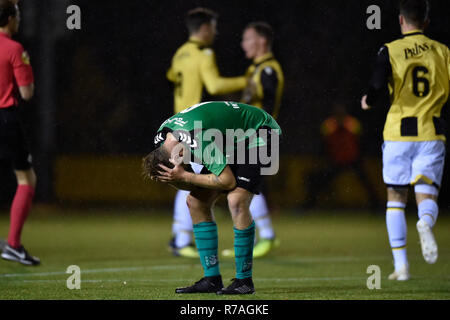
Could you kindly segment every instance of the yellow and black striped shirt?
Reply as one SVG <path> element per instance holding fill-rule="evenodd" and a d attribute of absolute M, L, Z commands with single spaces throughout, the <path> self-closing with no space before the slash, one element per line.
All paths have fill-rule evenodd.
<path fill-rule="evenodd" d="M 254 60 L 252 64 L 247 70 L 246 75 L 247 78 L 251 79 L 243 93 L 241 101 L 247 104 L 253 105 L 257 107 L 262 108 L 276 119 L 278 115 L 282 99 L 282 95 L 284 87 L 284 77 L 282 69 L 279 63 L 274 57 L 272 53 L 268 53 Z"/>
<path fill-rule="evenodd" d="M 383 135 L 385 141 L 418 141 L 445 140 L 444 124 L 441 115 L 442 109 L 449 97 L 450 79 L 450 52 L 447 46 L 427 37 L 419 29 L 404 34 L 402 38 L 387 44 L 381 48 L 378 55 L 377 66 L 371 80 L 367 101 L 370 106 L 374 103 L 376 92 L 388 86 L 391 105 L 386 120 Z"/>
<path fill-rule="evenodd" d="M 243 90 L 246 85 L 246 79 L 244 76 L 238 77 L 221 77 L 216 62 L 215 53 L 211 48 L 207 47 L 197 39 L 191 38 L 177 50 L 172 60 L 171 66 L 167 73 L 167 78 L 175 84 L 174 93 L 174 110 L 175 114 L 191 106 L 201 102 L 204 88 L 206 88 L 207 92 L 212 95 L 218 95 Z"/>

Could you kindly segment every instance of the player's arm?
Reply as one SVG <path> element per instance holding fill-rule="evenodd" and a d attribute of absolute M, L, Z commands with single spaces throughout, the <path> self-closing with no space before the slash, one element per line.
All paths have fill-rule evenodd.
<path fill-rule="evenodd" d="M 21 45 L 17 45 L 17 46 L 13 52 L 11 61 L 13 68 L 14 76 L 17 84 L 19 88 L 19 92 L 22 99 L 26 101 L 30 100 L 33 96 L 35 87 L 34 82 L 33 70 L 30 64 L 30 59 L 28 54 Z"/>
<path fill-rule="evenodd" d="M 201 53 L 203 54 L 202 59 L 203 60 L 200 66 L 201 77 L 204 84 L 209 94 L 214 95 L 226 94 L 229 93 L 242 90 L 244 89 L 247 83 L 245 76 L 235 77 L 221 77 L 217 66 L 214 52 L 210 49 L 206 49 Z"/>
<path fill-rule="evenodd" d="M 263 90 L 263 97 L 262 104 L 265 111 L 272 115 L 274 115 L 276 107 L 276 97 L 278 85 L 278 77 L 276 71 L 270 67 L 266 67 L 261 73 L 261 83 Z"/>
<path fill-rule="evenodd" d="M 186 172 L 185 179 L 186 183 L 194 186 L 206 188 L 221 191 L 228 191 L 234 189 L 236 186 L 236 180 L 232 171 L 228 165 L 225 168 L 219 176 L 217 176 L 214 174 L 198 174 Z"/>
<path fill-rule="evenodd" d="M 362 108 L 366 110 L 373 106 L 384 97 L 385 97 L 388 91 L 388 80 L 392 73 L 392 69 L 390 63 L 388 47 L 384 46 L 379 50 L 377 57 L 374 70 L 370 79 L 368 90 L 366 95 L 362 98 L 361 105 L 362 103 Z"/>
<path fill-rule="evenodd" d="M 34 83 L 31 84 L 26 86 L 19 86 L 19 92 L 23 100 L 28 101 L 34 96 L 34 92 L 35 88 Z"/>
<path fill-rule="evenodd" d="M 171 160 L 175 167 L 171 169 L 161 164 L 160 163 L 161 171 L 159 171 L 159 176 L 156 177 L 158 181 L 171 184 L 179 188 L 190 190 L 195 187 L 200 187 L 220 191 L 228 191 L 234 189 L 236 186 L 236 180 L 233 173 L 228 165 L 225 168 L 218 176 L 214 174 L 197 174 L 184 170 L 183 166 Z"/>

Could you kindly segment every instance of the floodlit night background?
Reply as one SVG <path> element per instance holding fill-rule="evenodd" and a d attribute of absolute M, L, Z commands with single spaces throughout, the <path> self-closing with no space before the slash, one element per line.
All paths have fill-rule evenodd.
<path fill-rule="evenodd" d="M 140 160 L 148 151 L 159 124 L 173 114 L 172 84 L 164 78 L 172 56 L 188 37 L 184 22 L 185 12 L 198 6 L 208 7 L 219 13 L 218 34 L 214 46 L 220 71 L 223 76 L 242 75 L 251 62 L 246 59 L 240 45 L 242 30 L 251 21 L 267 21 L 275 30 L 274 54 L 285 71 L 285 87 L 279 122 L 284 131 L 281 172 L 269 185 L 269 198 L 279 205 L 299 207 L 308 197 L 304 181 L 308 174 L 325 165 L 320 130 L 321 123 L 330 115 L 333 105 L 338 102 L 346 106 L 350 114 L 359 119 L 363 128 L 361 144 L 364 166 L 378 195 L 380 207 L 385 204 L 385 191 L 381 175 L 381 154 L 382 132 L 387 106 L 364 113 L 360 110 L 360 98 L 364 93 L 377 51 L 383 44 L 400 37 L 396 1 L 157 1 L 135 0 L 122 1 L 62 0 L 42 0 L 38 1 L 21 1 L 22 27 L 17 38 L 30 53 L 36 79 L 36 95 L 32 102 L 21 105 L 32 148 L 38 180 L 37 202 L 65 204 L 116 203 L 138 205 L 171 205 L 174 190 L 154 184 L 144 184 L 140 177 Z M 334 178 L 328 191 L 322 191 L 325 205 L 346 207 L 351 203 L 363 207 L 367 196 L 363 188 L 359 188 L 357 176 L 350 173 Z M 447 0 L 431 0 L 431 24 L 426 34 L 450 46 L 449 4 Z M 1 168 L 1 203 L 7 208 L 13 196 L 15 180 L 8 168 Z M 83 29 L 70 31 L 66 27 L 66 7 L 72 3 L 81 7 Z M 373 3 L 381 7 L 381 30 L 368 30 L 366 8 Z M 449 169 L 447 164 L 440 200 L 441 206 L 450 207 Z M 240 94 L 207 98 L 213 100 L 238 100 Z"/>

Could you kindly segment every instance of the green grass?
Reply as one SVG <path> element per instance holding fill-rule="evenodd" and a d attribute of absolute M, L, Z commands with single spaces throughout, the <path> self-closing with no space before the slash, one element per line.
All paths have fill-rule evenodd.
<path fill-rule="evenodd" d="M 42 259 L 42 265 L 37 267 L 27 267 L 0 259 L 0 299 L 198 299 L 228 299 L 214 294 L 184 295 L 174 295 L 175 287 L 191 284 L 203 275 L 199 261 L 174 257 L 166 250 L 171 228 L 171 211 L 161 211 L 124 209 L 110 210 L 79 210 L 36 207 L 31 215 L 24 231 L 23 241 L 29 251 Z M 343 212 L 315 212 L 304 215 L 296 215 L 286 212 L 274 217 L 274 225 L 281 241 L 280 247 L 266 258 L 255 260 L 253 272 L 256 294 L 243 297 L 234 296 L 229 299 L 286 299 L 290 300 L 309 299 L 450 299 L 450 217 L 444 214 L 440 216 L 435 232 L 439 247 L 439 259 L 435 265 L 427 265 L 421 256 L 415 224 L 414 212 L 409 213 L 408 228 L 408 252 L 412 280 L 403 283 L 387 281 L 387 276 L 392 270 L 392 260 L 386 233 L 384 215 L 372 215 L 362 212 L 347 213 Z M 217 210 L 216 216 L 219 229 L 219 249 L 232 248 L 232 224 L 225 210 Z M 380 290 L 369 290 L 365 285 L 369 276 L 366 272 L 368 265 L 380 265 L 382 278 Z M 69 290 L 66 286 L 66 279 L 70 276 L 64 272 L 71 265 L 78 265 L 81 269 L 81 290 Z M 234 276 L 234 260 L 222 258 L 220 266 L 225 286 Z M 0 235 L 6 237 L 8 228 L 8 216 L 5 211 L 0 217 Z"/>

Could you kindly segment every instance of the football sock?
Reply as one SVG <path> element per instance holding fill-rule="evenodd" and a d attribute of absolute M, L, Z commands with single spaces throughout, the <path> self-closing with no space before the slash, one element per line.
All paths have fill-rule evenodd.
<path fill-rule="evenodd" d="M 243 279 L 247 278 L 252 277 L 253 248 L 254 244 L 255 232 L 255 222 L 253 221 L 249 227 L 243 230 L 239 230 L 234 227 L 234 244 L 235 254 L 236 276 L 237 279 Z"/>
<path fill-rule="evenodd" d="M 192 231 L 193 233 L 192 221 L 189 209 L 186 202 L 187 196 L 189 195 L 189 191 L 179 190 L 176 195 L 174 205 L 174 214 L 172 228 L 172 232 L 175 237 L 175 247 L 181 248 L 191 244 L 192 240 Z"/>
<path fill-rule="evenodd" d="M 436 222 L 438 215 L 438 213 L 439 209 L 437 204 L 434 200 L 430 199 L 424 199 L 418 206 L 418 213 L 419 219 L 423 220 L 424 221 L 432 228 Z"/>
<path fill-rule="evenodd" d="M 392 249 L 395 270 L 397 270 L 404 265 L 408 266 L 407 256 L 406 251 L 406 247 L 407 229 L 405 215 L 405 204 L 400 202 L 395 202 L 391 201 L 387 203 L 386 220 L 387 228 L 389 239 L 390 245 Z"/>
<path fill-rule="evenodd" d="M 217 226 L 215 222 L 202 222 L 193 226 L 195 240 L 196 244 L 199 254 L 205 277 L 216 276 L 220 275 L 219 267 L 218 252 L 218 233 Z"/>
<path fill-rule="evenodd" d="M 257 195 L 254 195 L 250 205 L 250 211 L 259 233 L 259 238 L 267 239 L 271 239 L 275 238 L 275 233 L 272 224 L 271 218 L 269 214 L 269 211 L 265 197 L 261 194 Z"/>
<path fill-rule="evenodd" d="M 28 185 L 18 185 L 11 207 L 10 218 L 10 226 L 8 238 L 8 242 L 11 247 L 17 248 L 21 246 L 21 233 L 29 212 L 30 210 L 35 191 L 33 187 Z"/>

